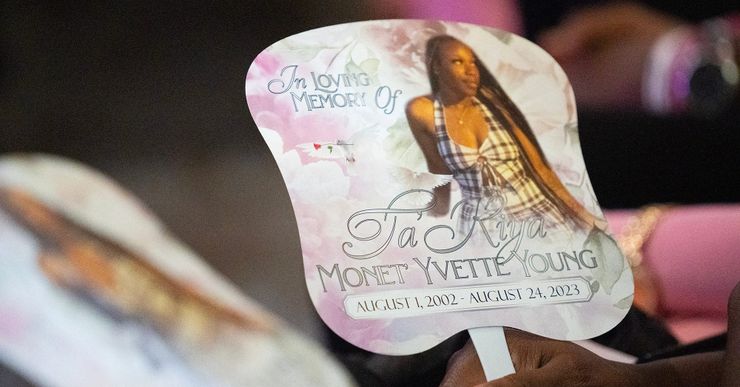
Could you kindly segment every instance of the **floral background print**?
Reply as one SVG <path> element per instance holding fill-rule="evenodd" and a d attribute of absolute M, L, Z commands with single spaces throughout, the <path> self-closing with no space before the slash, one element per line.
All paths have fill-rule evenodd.
<path fill-rule="evenodd" d="M 391 354 L 408 354 L 428 349 L 458 331 L 477 326 L 512 326 L 559 339 L 584 339 L 603 333 L 621 320 L 632 300 L 632 280 L 630 270 L 610 237 L 603 233 L 549 232 L 548 237 L 521 241 L 520 251 L 592 251 L 598 267 L 571 272 L 549 271 L 530 278 L 521 270 L 513 270 L 507 275 L 430 282 L 413 257 L 423 263 L 430 256 L 441 265 L 450 259 L 492 256 L 492 246 L 477 239 L 450 254 L 435 254 L 424 248 L 423 233 L 437 226 L 454 224 L 451 219 L 433 218 L 418 211 L 396 216 L 400 227 L 414 228 L 416 244 L 403 244 L 398 234 L 379 255 L 361 260 L 349 258 L 346 249 L 367 250 L 361 241 L 352 239 L 352 231 L 371 232 L 371 221 L 354 225 L 348 220 L 359 211 L 381 208 L 423 208 L 430 198 L 421 192 L 398 196 L 410 190 L 428 190 L 451 181 L 451 177 L 429 174 L 424 157 L 408 126 L 403 108 L 410 99 L 431 92 L 424 62 L 424 45 L 431 36 L 449 34 L 470 45 L 525 116 L 554 171 L 575 198 L 592 213 L 603 218 L 586 173 L 577 133 L 576 110 L 572 89 L 562 69 L 546 52 L 527 40 L 499 30 L 461 23 L 414 20 L 390 20 L 345 24 L 312 30 L 281 40 L 263 51 L 254 61 L 245 79 L 248 107 L 280 169 L 291 198 L 298 225 L 309 294 L 320 316 L 334 331 L 353 344 L 372 351 Z M 514 283 L 576 276 L 586 282 L 592 297 L 582 302 L 412 315 L 403 317 L 354 319 L 347 315 L 345 297 L 391 291 L 414 292 L 437 288 Z M 340 269 L 386 267 L 406 263 L 402 278 L 381 286 L 374 280 L 357 287 L 337 286 Z M 327 144 L 352 144 L 337 152 L 328 152 Z M 386 234 L 392 215 L 377 219 Z M 452 204 L 459 200 L 459 191 L 452 182 Z M 358 103 L 346 103 L 352 98 Z"/>

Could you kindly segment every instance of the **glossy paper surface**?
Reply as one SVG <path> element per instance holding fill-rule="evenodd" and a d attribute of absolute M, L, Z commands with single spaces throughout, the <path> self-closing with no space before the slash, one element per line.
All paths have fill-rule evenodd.
<path fill-rule="evenodd" d="M 101 173 L 72 160 L 42 155 L 4 155 L 0 160 L 0 355 L 2 364 L 36 385 L 73 386 L 306 386 L 350 386 L 355 385 L 341 366 L 316 344 L 301 335 L 242 293 L 202 259 L 168 232 L 166 228 L 138 199 Z"/>
<path fill-rule="evenodd" d="M 603 231 L 605 223 L 588 178 L 580 150 L 572 89 L 563 71 L 547 53 L 526 39 L 498 30 L 460 23 L 412 20 L 362 22 L 321 28 L 286 38 L 264 50 L 253 62 L 246 79 L 248 106 L 280 169 L 291 197 L 300 235 L 308 292 L 319 314 L 336 333 L 357 346 L 379 353 L 408 354 L 425 350 L 463 329 L 484 326 L 510 326 L 558 339 L 584 339 L 603 333 L 622 319 L 632 301 L 632 272 L 612 239 Z M 441 55 L 425 52 L 428 41 L 440 35 L 450 36 L 441 47 L 453 46 L 475 55 L 475 67 L 465 71 L 480 73 L 479 81 L 454 79 L 452 64 L 441 67 Z M 478 87 L 476 103 L 457 110 L 440 99 L 447 90 L 432 92 L 432 81 L 444 87 Z M 466 119 L 485 130 L 477 148 L 461 144 L 467 134 Z M 434 131 L 432 142 L 425 142 L 420 126 Z M 430 166 L 448 172 L 430 174 Z M 430 77 L 426 59 L 434 70 Z"/>

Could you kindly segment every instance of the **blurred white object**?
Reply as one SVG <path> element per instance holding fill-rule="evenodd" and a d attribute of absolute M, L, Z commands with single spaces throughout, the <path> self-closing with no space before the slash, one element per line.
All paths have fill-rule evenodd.
<path fill-rule="evenodd" d="M 288 386 L 345 386 L 353 384 L 348 375 L 321 347 L 297 333 L 242 294 L 186 247 L 173 238 L 147 209 L 112 181 L 82 165 L 61 158 L 38 155 L 16 155 L 0 158 L 0 361 L 36 384 L 57 386 L 112 385 L 163 386 Z"/>

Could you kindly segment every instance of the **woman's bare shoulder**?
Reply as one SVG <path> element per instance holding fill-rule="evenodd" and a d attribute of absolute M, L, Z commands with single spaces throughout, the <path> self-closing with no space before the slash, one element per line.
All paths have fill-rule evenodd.
<path fill-rule="evenodd" d="M 428 95 L 423 96 L 419 96 L 412 99 L 407 103 L 406 110 L 407 114 L 412 113 L 416 114 L 433 113 L 434 106 L 432 98 Z"/>
<path fill-rule="evenodd" d="M 434 120 L 434 106 L 432 98 L 429 95 L 412 98 L 406 105 L 406 115 L 412 125 L 413 130 L 413 124 L 423 124 L 425 128 L 432 129 Z"/>

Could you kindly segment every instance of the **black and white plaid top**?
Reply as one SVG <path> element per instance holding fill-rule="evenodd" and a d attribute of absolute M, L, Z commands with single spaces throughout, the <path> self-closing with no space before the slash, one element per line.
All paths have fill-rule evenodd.
<path fill-rule="evenodd" d="M 451 140 L 446 129 L 443 105 L 438 100 L 434 101 L 435 126 L 438 151 L 460 187 L 463 199 L 462 218 L 463 222 L 467 222 L 477 215 L 481 217 L 486 215 L 481 207 L 490 205 L 492 199 L 496 199 L 498 209 L 502 207 L 508 220 L 522 221 L 534 215 L 542 216 L 546 224 L 554 225 L 563 224 L 564 217 L 554 204 L 546 197 L 524 167 L 522 157 L 526 157 L 507 129 L 497 120 L 483 103 L 474 98 L 474 106 L 482 111 L 490 129 L 487 137 L 478 149 L 460 145 Z"/>

